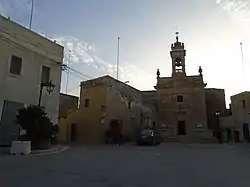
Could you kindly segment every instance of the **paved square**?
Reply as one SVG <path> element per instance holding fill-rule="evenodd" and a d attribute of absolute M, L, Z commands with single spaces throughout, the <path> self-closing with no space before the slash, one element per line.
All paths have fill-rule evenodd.
<path fill-rule="evenodd" d="M 0 156 L 0 178 L 1 186 L 22 187 L 29 187 L 33 186 L 40 187 L 70 187 L 68 186 L 76 187 L 80 186 L 93 187 L 188 187 L 250 187 L 250 145 L 194 145 L 172 144 L 164 144 L 156 147 L 139 147 L 131 145 L 126 145 L 122 148 L 113 145 L 93 146 L 84 146 L 72 147 L 66 151 L 57 154 L 36 156 Z"/>

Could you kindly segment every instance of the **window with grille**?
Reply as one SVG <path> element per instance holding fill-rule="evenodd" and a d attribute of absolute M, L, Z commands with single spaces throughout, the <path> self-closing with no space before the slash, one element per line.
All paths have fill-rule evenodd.
<path fill-rule="evenodd" d="M 21 74 L 22 62 L 22 58 L 12 55 L 11 61 L 10 68 L 9 72 L 12 74 L 19 75 Z"/>
<path fill-rule="evenodd" d="M 182 95 L 178 95 L 177 98 L 177 102 L 183 102 L 183 96 Z"/>

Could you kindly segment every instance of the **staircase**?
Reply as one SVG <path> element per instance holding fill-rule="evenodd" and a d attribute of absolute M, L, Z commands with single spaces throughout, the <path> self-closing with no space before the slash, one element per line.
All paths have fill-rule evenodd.
<path fill-rule="evenodd" d="M 165 143 L 166 142 L 184 143 L 199 143 L 203 144 L 218 143 L 218 141 L 214 136 L 213 138 L 212 132 L 206 129 L 197 129 L 193 130 L 187 135 L 181 135 L 171 136 L 167 131 L 163 129 L 159 129 L 163 137 Z"/>

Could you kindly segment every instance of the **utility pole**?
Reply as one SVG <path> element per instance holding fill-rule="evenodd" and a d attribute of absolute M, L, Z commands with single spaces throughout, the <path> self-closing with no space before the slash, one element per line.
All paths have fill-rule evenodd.
<path fill-rule="evenodd" d="M 243 43 L 240 43 L 241 49 L 241 56 L 242 60 L 241 58 L 242 62 L 242 66 L 243 76 L 245 74 L 244 65 L 244 60 L 243 47 Z"/>
<path fill-rule="evenodd" d="M 69 73 L 69 68 L 67 68 L 67 72 L 66 85 L 66 95 L 68 92 L 68 87 Z M 69 56 L 68 60 L 67 67 L 69 67 L 71 59 L 71 50 L 69 50 Z"/>
<path fill-rule="evenodd" d="M 243 86 L 244 91 L 243 89 L 244 92 L 246 87 L 245 82 L 246 84 L 245 77 L 246 79 L 245 74 L 245 67 L 244 58 L 243 47 L 243 43 L 240 43 L 241 51 L 241 55 L 242 67 L 243 81 L 242 80 Z"/>
<path fill-rule="evenodd" d="M 33 14 L 34 4 L 34 0 L 31 0 L 31 8 L 30 19 L 29 28 L 31 31 L 32 26 Z"/>
<path fill-rule="evenodd" d="M 120 54 L 120 50 L 119 52 L 120 48 L 120 37 L 118 37 L 117 48 L 117 80 L 119 80 L 119 66 Z"/>

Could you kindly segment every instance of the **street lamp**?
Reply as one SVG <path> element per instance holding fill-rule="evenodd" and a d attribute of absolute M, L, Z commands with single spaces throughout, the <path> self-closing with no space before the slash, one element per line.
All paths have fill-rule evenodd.
<path fill-rule="evenodd" d="M 51 79 L 48 83 L 45 83 L 41 82 L 40 87 L 39 99 L 38 106 L 39 108 L 41 105 L 41 100 L 43 88 L 46 87 L 47 92 L 50 94 L 54 91 L 55 85 L 51 83 Z"/>
<path fill-rule="evenodd" d="M 220 112 L 215 112 L 215 115 L 218 116 L 220 115 Z"/>

